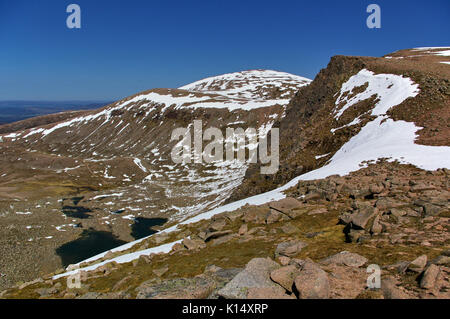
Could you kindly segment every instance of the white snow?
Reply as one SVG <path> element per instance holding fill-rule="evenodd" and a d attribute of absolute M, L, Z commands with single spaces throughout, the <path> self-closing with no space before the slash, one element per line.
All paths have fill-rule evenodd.
<path fill-rule="evenodd" d="M 425 52 L 429 53 L 441 56 L 450 56 L 450 47 L 421 47 L 413 49 L 415 50 L 422 51 L 427 51 Z"/>
<path fill-rule="evenodd" d="M 125 263 L 130 262 L 138 258 L 143 255 L 149 255 L 153 253 L 155 254 L 162 253 L 168 253 L 176 243 L 181 243 L 182 239 L 174 242 L 155 247 L 119 256 L 115 258 L 98 263 L 87 267 L 81 268 L 84 271 L 89 271 L 94 270 L 101 266 L 114 261 L 118 263 Z M 69 276 L 75 274 L 81 270 L 79 269 L 76 269 L 71 271 L 60 274 L 53 276 L 53 280 L 63 277 Z M 117 251 L 113 249 L 112 252 Z"/>
<path fill-rule="evenodd" d="M 339 119 L 342 114 L 349 108 L 359 102 L 370 98 L 375 95 L 379 100 L 370 114 L 375 116 L 385 114 L 391 107 L 399 104 L 409 97 L 414 97 L 419 93 L 418 86 L 411 79 L 396 75 L 390 74 L 375 74 L 371 71 L 364 69 L 357 74 L 351 77 L 341 88 L 340 94 L 336 101 L 336 107 L 343 102 L 347 102 L 344 106 L 336 110 L 335 118 Z M 348 96 L 343 96 L 345 92 L 351 92 L 355 88 L 365 85 L 367 83 L 370 85 L 362 92 L 357 94 L 349 99 Z"/>
<path fill-rule="evenodd" d="M 148 171 L 143 165 L 141 160 L 138 158 L 134 158 L 134 162 L 143 172 L 147 173 Z"/>

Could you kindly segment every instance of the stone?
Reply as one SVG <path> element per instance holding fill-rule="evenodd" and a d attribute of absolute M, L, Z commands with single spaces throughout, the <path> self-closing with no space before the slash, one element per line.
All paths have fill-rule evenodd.
<path fill-rule="evenodd" d="M 369 186 L 369 191 L 373 194 L 379 194 L 383 192 L 384 188 L 385 187 L 381 184 L 373 184 Z"/>
<path fill-rule="evenodd" d="M 421 255 L 410 263 L 408 266 L 407 270 L 410 271 L 414 272 L 419 273 L 423 271 L 427 263 L 427 256 L 425 255 Z"/>
<path fill-rule="evenodd" d="M 266 216 L 270 213 L 270 209 L 266 206 L 262 206 L 258 207 L 253 207 L 245 212 L 242 218 L 242 219 L 245 223 L 264 224 L 266 223 Z"/>
<path fill-rule="evenodd" d="M 390 277 L 386 278 L 381 279 L 381 290 L 385 299 L 407 299 L 410 297 L 405 293 L 401 290 L 401 289 L 397 287 L 396 282 L 396 280 Z"/>
<path fill-rule="evenodd" d="M 432 263 L 436 265 L 450 267 L 450 257 L 448 256 L 441 255 L 432 260 Z"/>
<path fill-rule="evenodd" d="M 383 198 L 379 198 L 376 202 L 375 205 L 379 210 L 383 212 L 387 211 L 391 208 L 399 207 L 400 206 L 404 205 L 404 203 L 399 202 L 391 198 L 387 197 L 381 197 Z"/>
<path fill-rule="evenodd" d="M 307 243 L 301 241 L 295 240 L 294 241 L 290 241 L 281 243 L 277 245 L 277 247 L 275 251 L 275 257 L 276 259 L 279 255 L 280 256 L 292 257 L 298 254 L 303 248 L 307 246 Z"/>
<path fill-rule="evenodd" d="M 178 242 L 179 243 L 174 244 L 172 247 L 172 251 L 175 252 L 182 250 L 186 249 L 184 248 L 186 247 L 182 244 Z"/>
<path fill-rule="evenodd" d="M 217 239 L 217 238 L 231 234 L 233 232 L 230 230 L 226 230 L 228 231 L 217 231 L 208 233 L 205 238 L 205 242 L 207 242 L 213 239 Z"/>
<path fill-rule="evenodd" d="M 440 267 L 434 264 L 431 264 L 425 271 L 420 281 L 420 287 L 424 289 L 433 289 L 435 285 L 440 272 Z"/>
<path fill-rule="evenodd" d="M 164 267 L 159 268 L 152 271 L 156 276 L 161 277 L 166 273 L 168 272 L 169 268 L 168 266 L 164 266 Z"/>
<path fill-rule="evenodd" d="M 167 280 L 156 284 L 152 281 L 143 283 L 136 289 L 137 293 L 136 299 L 206 299 L 213 291 L 215 286 L 215 282 L 209 278 L 208 278 L 203 275 L 192 278 L 180 278 Z"/>
<path fill-rule="evenodd" d="M 303 267 L 299 275 L 297 275 L 294 281 L 295 289 L 298 294 L 298 299 L 328 299 L 330 295 L 330 285 L 327 273 L 315 264 L 307 261 Z"/>
<path fill-rule="evenodd" d="M 227 224 L 227 220 L 224 218 L 220 218 L 216 220 L 215 220 L 208 226 L 208 230 L 213 232 L 216 231 L 220 231 L 224 229 Z"/>
<path fill-rule="evenodd" d="M 222 268 L 215 265 L 207 265 L 205 268 L 204 272 L 207 273 L 207 272 L 214 273 L 218 272 L 218 271 L 222 270 Z"/>
<path fill-rule="evenodd" d="M 288 265 L 291 259 L 289 257 L 283 256 L 279 256 L 278 259 L 277 259 L 279 263 L 283 266 L 284 266 Z"/>
<path fill-rule="evenodd" d="M 368 260 L 368 259 L 358 254 L 349 252 L 347 251 L 343 251 L 339 253 L 328 257 L 319 262 L 324 265 L 336 264 L 339 265 L 345 265 L 345 266 L 358 268 L 366 264 Z"/>
<path fill-rule="evenodd" d="M 296 199 L 291 197 L 288 197 L 281 200 L 272 202 L 269 203 L 269 207 L 282 213 L 287 214 L 291 211 L 302 206 L 302 203 Z"/>
<path fill-rule="evenodd" d="M 309 215 L 314 215 L 327 213 L 329 211 L 325 208 L 317 208 L 312 210 L 307 213 Z"/>
<path fill-rule="evenodd" d="M 270 211 L 266 217 L 266 224 L 272 224 L 281 220 L 284 215 L 278 211 L 274 210 L 275 209 L 270 209 Z"/>
<path fill-rule="evenodd" d="M 238 231 L 239 236 L 242 236 L 247 233 L 248 229 L 248 225 L 246 224 L 242 224 L 244 225 L 241 225 Z"/>
<path fill-rule="evenodd" d="M 299 229 L 290 223 L 285 223 L 280 229 L 284 234 L 288 234 L 288 235 L 296 233 L 300 230 Z"/>
<path fill-rule="evenodd" d="M 154 239 L 154 240 L 156 244 L 160 244 L 165 241 L 169 238 L 169 235 L 166 233 L 158 233 L 151 237 Z"/>
<path fill-rule="evenodd" d="M 243 216 L 243 212 L 239 210 L 237 210 L 235 211 L 226 213 L 226 217 L 232 221 L 233 222 L 238 219 L 239 219 Z"/>
<path fill-rule="evenodd" d="M 286 290 L 292 293 L 293 291 L 293 286 L 295 278 L 300 274 L 300 270 L 294 265 L 288 265 L 275 270 L 271 272 L 270 277 L 271 279 L 282 287 Z"/>
<path fill-rule="evenodd" d="M 351 219 L 352 224 L 363 229 L 365 229 L 368 224 L 368 222 L 378 214 L 378 209 L 369 205 L 367 205 L 362 207 L 353 213 Z"/>
<path fill-rule="evenodd" d="M 205 248 L 206 246 L 206 244 L 202 241 L 198 239 L 193 239 L 185 238 L 182 242 L 185 247 L 189 250 L 193 250 Z"/>
<path fill-rule="evenodd" d="M 372 234 L 377 234 L 382 233 L 383 229 L 383 227 L 381 223 L 380 222 L 380 215 L 377 215 L 374 220 L 370 231 L 371 231 Z"/>
<path fill-rule="evenodd" d="M 248 298 L 249 289 L 254 288 L 272 288 L 279 291 L 277 294 L 283 295 L 284 289 L 270 280 L 270 273 L 274 270 L 280 268 L 280 265 L 268 258 L 254 258 L 246 265 L 245 269 L 238 274 L 228 283 L 221 289 L 217 293 L 218 296 L 229 299 L 244 299 Z M 270 293 L 274 294 L 275 290 Z"/>
<path fill-rule="evenodd" d="M 111 250 L 107 252 L 104 257 L 105 260 L 114 258 L 114 254 Z"/>
<path fill-rule="evenodd" d="M 213 247 L 214 246 L 219 245 L 230 241 L 237 237 L 239 235 L 233 234 L 230 234 L 214 239 L 211 241 Z"/>

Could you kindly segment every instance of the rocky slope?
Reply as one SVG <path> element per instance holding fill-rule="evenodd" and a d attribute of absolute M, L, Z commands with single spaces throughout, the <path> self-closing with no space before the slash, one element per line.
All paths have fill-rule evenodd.
<path fill-rule="evenodd" d="M 141 237 L 152 232 L 149 227 L 172 223 L 220 205 L 242 181 L 247 165 L 241 162 L 184 165 L 172 163 L 171 149 L 179 141 L 171 141 L 171 133 L 175 128 L 192 126 L 194 120 L 201 119 L 204 128 L 217 127 L 225 132 L 225 128 L 255 128 L 259 137 L 263 137 L 277 118 L 282 116 L 291 96 L 301 87 L 308 84 L 310 80 L 286 73 L 266 70 L 255 70 L 228 74 L 202 80 L 178 89 L 155 89 L 143 92 L 116 102 L 99 110 L 63 113 L 36 118 L 0 127 L 0 163 L 0 224 L 3 231 L 0 237 L 0 264 L 5 275 L 0 281 L 0 287 L 44 273 L 96 254 L 104 250 Z M 82 245 L 78 250 L 87 250 L 84 254 L 77 257 L 73 250 L 76 245 Z M 90 248 L 83 245 L 98 246 L 95 241 L 105 242 L 105 246 Z M 61 250 L 70 252 L 61 257 Z"/>
<path fill-rule="evenodd" d="M 407 298 L 450 298 L 449 183 L 449 171 L 445 169 L 429 172 L 410 166 L 383 161 L 343 177 L 334 176 L 318 180 L 302 182 L 286 191 L 286 198 L 259 206 L 247 205 L 235 210 L 218 214 L 212 218 L 180 226 L 175 232 L 156 234 L 124 250 L 111 252 L 98 259 L 70 268 L 68 273 L 52 274 L 2 292 L 2 298 L 232 298 L 384 298 L 388 299 Z M 381 289 L 367 289 L 367 265 L 378 264 L 381 270 Z M 77 288 L 67 288 L 67 276 L 79 272 L 81 285 Z"/>

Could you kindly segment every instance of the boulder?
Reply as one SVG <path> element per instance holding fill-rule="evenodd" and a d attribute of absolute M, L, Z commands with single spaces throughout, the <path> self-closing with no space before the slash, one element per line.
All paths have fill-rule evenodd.
<path fill-rule="evenodd" d="M 280 256 L 292 257 L 298 254 L 302 249 L 308 245 L 307 243 L 298 240 L 294 240 L 294 241 L 283 242 L 277 245 L 275 252 L 275 258 L 279 257 Z"/>
<path fill-rule="evenodd" d="M 227 220 L 223 217 L 215 220 L 211 223 L 208 226 L 208 230 L 212 232 L 219 231 L 223 230 L 227 224 Z"/>
<path fill-rule="evenodd" d="M 427 263 L 427 256 L 425 255 L 421 255 L 410 263 L 407 268 L 408 271 L 419 273 L 423 271 Z"/>
<path fill-rule="evenodd" d="M 286 290 L 292 293 L 293 291 L 293 286 L 295 278 L 300 274 L 300 272 L 299 268 L 294 265 L 288 265 L 275 270 L 271 272 L 270 277 L 271 279 L 282 287 Z"/>
<path fill-rule="evenodd" d="M 440 272 L 440 267 L 434 264 L 431 264 L 425 271 L 420 281 L 420 287 L 424 289 L 430 289 L 434 288 L 436 282 Z"/>
<path fill-rule="evenodd" d="M 155 269 L 152 271 L 156 276 L 161 277 L 169 270 L 169 267 L 167 266 L 166 266 L 159 268 Z"/>
<path fill-rule="evenodd" d="M 270 209 L 266 206 L 261 206 L 259 207 L 253 207 L 249 209 L 243 214 L 242 219 L 244 223 L 265 224 L 267 215 L 270 213 Z"/>
<path fill-rule="evenodd" d="M 351 215 L 351 220 L 352 224 L 363 229 L 366 229 L 368 225 L 368 222 L 378 214 L 378 209 L 369 205 L 366 205 L 360 208 Z"/>
<path fill-rule="evenodd" d="M 182 241 L 182 243 L 188 250 L 192 250 L 201 249 L 206 247 L 206 244 L 202 241 L 198 239 L 194 239 L 186 238 Z"/>
<path fill-rule="evenodd" d="M 274 270 L 280 268 L 280 265 L 268 258 L 253 258 L 246 266 L 244 270 L 237 275 L 227 284 L 221 289 L 217 293 L 218 296 L 229 299 L 244 299 L 248 298 L 249 290 L 253 288 L 270 288 L 271 294 L 282 295 L 284 294 L 284 289 L 270 280 L 270 273 Z M 253 297 L 256 292 L 252 290 Z"/>
<path fill-rule="evenodd" d="M 339 253 L 328 257 L 319 262 L 324 265 L 336 264 L 339 265 L 343 265 L 357 268 L 362 266 L 367 263 L 368 259 L 358 254 L 349 252 L 347 251 L 343 251 Z"/>
<path fill-rule="evenodd" d="M 207 233 L 206 237 L 205 238 L 205 242 L 207 242 L 213 239 L 217 239 L 217 238 L 225 236 L 230 234 L 233 232 L 230 230 L 226 230 L 228 231 L 218 231 Z"/>
<path fill-rule="evenodd" d="M 286 223 L 279 229 L 285 234 L 293 234 L 299 231 L 299 229 L 295 226 L 290 223 Z"/>
<path fill-rule="evenodd" d="M 382 279 L 381 284 L 381 290 L 385 299 L 408 299 L 409 297 L 406 293 L 401 290 L 396 284 L 396 280 L 390 277 Z"/>
<path fill-rule="evenodd" d="M 303 267 L 299 275 L 297 275 L 294 281 L 295 289 L 298 294 L 298 299 L 328 299 L 330 295 L 330 285 L 327 273 L 315 264 L 307 261 Z"/>
<path fill-rule="evenodd" d="M 287 215 L 293 210 L 297 208 L 301 208 L 302 204 L 301 202 L 296 199 L 291 197 L 288 197 L 278 201 L 270 202 L 269 205 L 270 208 L 283 213 Z"/>
<path fill-rule="evenodd" d="M 244 225 L 241 225 L 238 231 L 238 233 L 241 237 L 242 236 L 247 233 L 248 229 L 248 225 L 246 224 L 242 224 Z"/>

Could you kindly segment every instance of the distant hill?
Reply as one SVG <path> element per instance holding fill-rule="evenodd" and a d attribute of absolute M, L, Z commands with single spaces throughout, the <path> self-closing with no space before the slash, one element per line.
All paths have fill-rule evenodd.
<path fill-rule="evenodd" d="M 112 102 L 92 101 L 0 101 L 0 125 L 11 123 L 34 117 L 71 110 L 87 110 L 99 108 Z"/>

